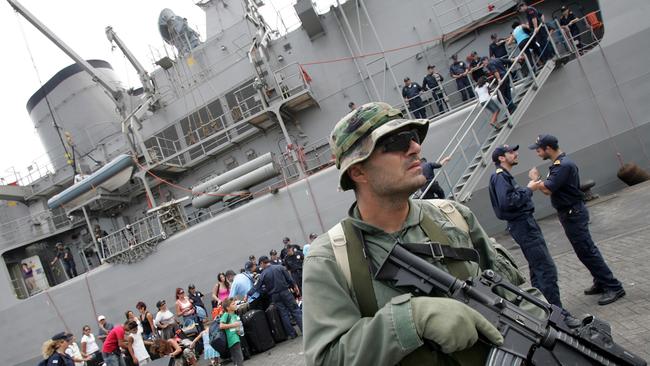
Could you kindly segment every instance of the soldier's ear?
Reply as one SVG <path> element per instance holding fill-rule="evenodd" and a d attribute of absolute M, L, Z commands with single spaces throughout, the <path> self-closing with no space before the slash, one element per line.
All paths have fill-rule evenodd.
<path fill-rule="evenodd" d="M 353 165 L 348 168 L 347 173 L 349 177 L 355 184 L 356 185 L 359 183 L 367 183 L 368 181 L 366 172 L 364 168 L 363 164 L 359 163 Z"/>

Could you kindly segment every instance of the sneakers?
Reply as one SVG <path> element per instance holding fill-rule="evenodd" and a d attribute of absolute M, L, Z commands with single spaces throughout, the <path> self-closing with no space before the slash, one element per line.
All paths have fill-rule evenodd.
<path fill-rule="evenodd" d="M 603 288 L 598 286 L 594 284 L 590 287 L 584 290 L 584 294 L 587 295 L 593 295 L 602 294 L 605 292 Z"/>
<path fill-rule="evenodd" d="M 626 294 L 624 289 L 622 288 L 618 290 L 608 290 L 604 291 L 601 297 L 598 301 L 599 306 L 600 305 L 606 305 L 614 302 L 621 298 Z"/>

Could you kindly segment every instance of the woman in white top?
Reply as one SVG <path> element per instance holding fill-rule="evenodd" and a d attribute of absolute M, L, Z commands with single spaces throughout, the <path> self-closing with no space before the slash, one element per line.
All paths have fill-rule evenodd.
<path fill-rule="evenodd" d="M 69 341 L 68 346 L 65 351 L 66 354 L 71 357 L 74 362 L 75 366 L 85 366 L 86 358 L 82 354 L 76 342 L 76 338 L 72 334 L 68 334 Z"/>
<path fill-rule="evenodd" d="M 160 300 L 162 301 L 158 301 L 157 306 L 159 310 L 155 317 L 154 323 L 157 328 L 161 330 L 161 337 L 164 339 L 169 339 L 173 337 L 175 332 L 178 328 L 177 324 L 177 320 L 172 312 L 168 310 L 165 300 Z"/>
<path fill-rule="evenodd" d="M 481 105 L 485 105 L 485 108 L 492 112 L 492 115 L 489 122 L 492 127 L 499 129 L 500 127 L 496 123 L 500 110 L 497 104 L 491 99 L 489 90 L 487 80 L 485 76 L 481 76 L 477 82 L 477 86 L 475 89 L 479 101 Z"/>
<path fill-rule="evenodd" d="M 103 359 L 98 345 L 96 342 L 95 336 L 92 334 L 90 326 L 86 325 L 82 328 L 83 334 L 81 341 L 81 352 L 83 357 L 88 359 L 87 362 L 87 366 L 97 366 L 103 363 Z"/>
<path fill-rule="evenodd" d="M 126 333 L 125 338 L 127 342 L 127 346 L 130 354 L 132 358 L 134 364 L 143 365 L 151 362 L 150 356 L 145 347 L 144 341 L 142 337 L 142 327 L 138 325 L 135 321 L 131 320 L 125 324 L 125 331 Z"/>

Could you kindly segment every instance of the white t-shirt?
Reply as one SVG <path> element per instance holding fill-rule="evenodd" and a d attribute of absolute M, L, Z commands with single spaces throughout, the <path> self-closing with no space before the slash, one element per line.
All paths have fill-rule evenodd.
<path fill-rule="evenodd" d="M 490 93 L 488 88 L 488 84 L 487 83 L 480 87 L 476 87 L 475 90 L 478 96 L 479 102 L 484 103 L 482 102 L 486 102 L 491 99 L 490 98 Z"/>
<path fill-rule="evenodd" d="M 81 343 L 86 343 L 86 354 L 91 354 L 96 352 L 99 351 L 99 347 L 96 342 L 94 335 L 92 333 L 88 335 L 84 334 L 81 339 Z"/>
<path fill-rule="evenodd" d="M 71 342 L 73 343 L 70 343 L 65 352 L 68 355 L 74 359 L 76 358 L 78 359 L 82 359 L 83 357 L 78 346 L 76 342 Z M 75 362 L 75 366 L 84 366 L 85 362 L 81 361 L 83 362 Z"/>
<path fill-rule="evenodd" d="M 158 311 L 155 317 L 154 324 L 157 326 L 172 324 L 174 321 L 174 315 L 171 311 L 167 310 L 165 311 Z"/>
<path fill-rule="evenodd" d="M 135 355 L 138 361 L 142 361 L 146 359 L 151 358 L 147 351 L 142 337 L 142 328 L 138 327 L 137 333 L 128 335 L 133 338 L 132 348 Z"/>

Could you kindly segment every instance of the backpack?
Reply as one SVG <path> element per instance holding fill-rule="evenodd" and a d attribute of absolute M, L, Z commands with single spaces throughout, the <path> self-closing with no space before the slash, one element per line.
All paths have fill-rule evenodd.
<path fill-rule="evenodd" d="M 225 330 L 220 329 L 220 317 L 216 317 L 210 325 L 209 330 L 209 334 L 210 346 L 220 353 L 222 358 L 229 358 L 229 351 L 226 333 L 225 334 Z"/>

